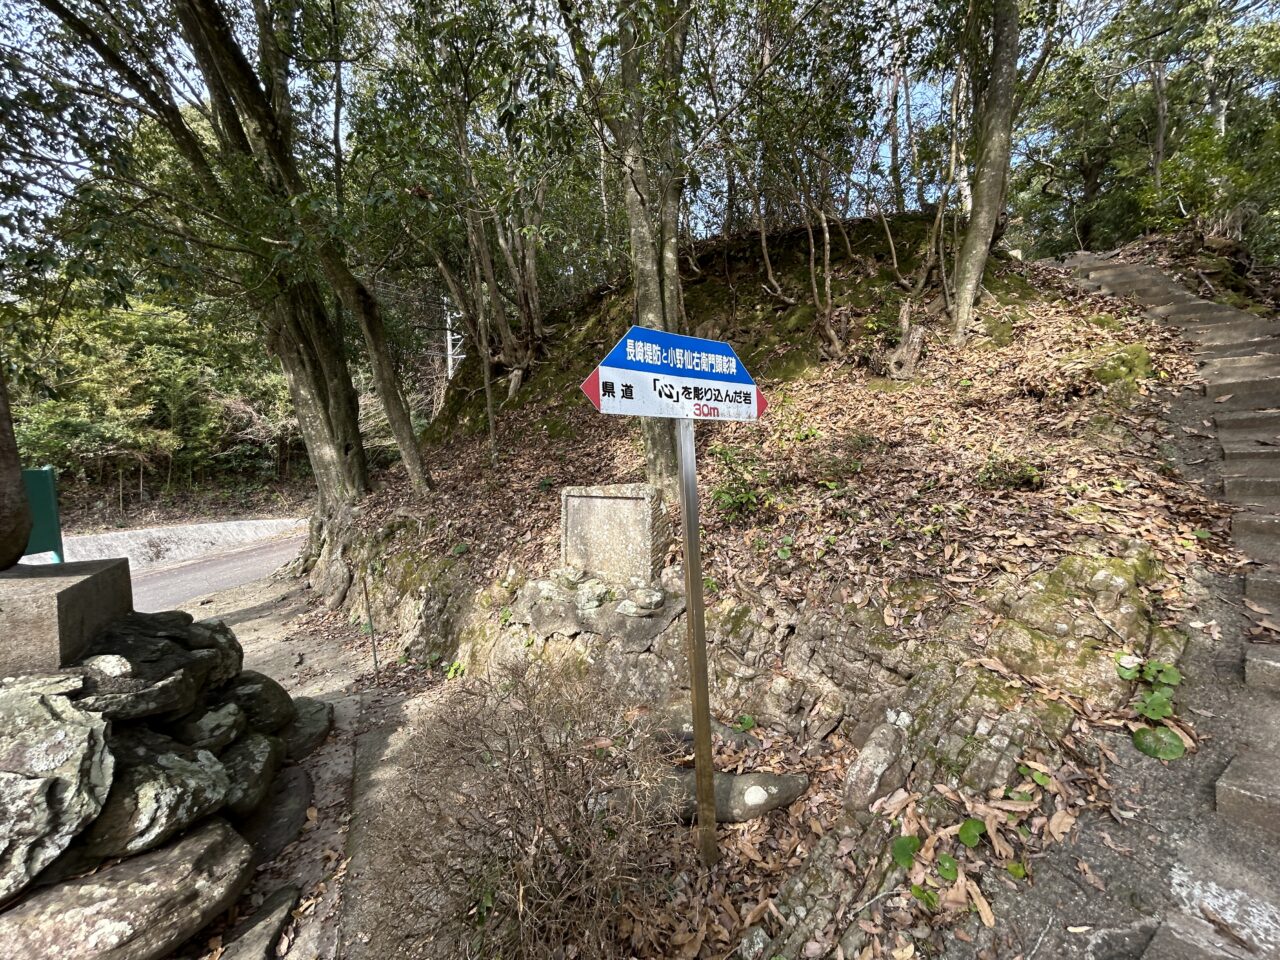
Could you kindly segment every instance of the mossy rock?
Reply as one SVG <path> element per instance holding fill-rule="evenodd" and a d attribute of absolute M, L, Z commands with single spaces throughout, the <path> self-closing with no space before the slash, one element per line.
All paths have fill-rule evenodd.
<path fill-rule="evenodd" d="M 1055 637 L 1010 620 L 998 625 L 987 640 L 987 652 L 1016 672 L 1056 689 L 1109 706 L 1118 706 L 1127 694 L 1127 685 L 1122 683 L 1115 674 L 1112 647 L 1093 638 L 1074 635 Z"/>
<path fill-rule="evenodd" d="M 813 303 L 801 302 L 789 309 L 782 317 L 778 326 L 791 334 L 813 328 L 817 321 L 817 313 Z"/>
<path fill-rule="evenodd" d="M 1084 502 L 1065 507 L 1065 514 L 1080 523 L 1100 523 L 1104 515 L 1100 507 L 1096 503 Z"/>
<path fill-rule="evenodd" d="M 1085 351 L 1074 356 L 1083 361 L 1090 376 L 1101 385 L 1108 386 L 1123 382 L 1132 384 L 1155 375 L 1148 350 L 1144 344 L 1134 343 L 1120 346 L 1104 346 Z"/>
<path fill-rule="evenodd" d="M 814 353 L 801 349 L 792 349 L 764 362 L 760 369 L 761 376 L 770 380 L 783 381 L 794 381 L 803 377 L 818 365 L 819 359 Z"/>
<path fill-rule="evenodd" d="M 751 618 L 752 614 L 751 608 L 746 605 L 738 605 L 726 601 L 708 612 L 708 624 L 710 631 L 721 636 L 738 640 L 745 638 L 754 628 Z"/>
<path fill-rule="evenodd" d="M 983 329 L 986 336 L 994 346 L 1001 347 L 1007 346 L 1013 342 L 1013 323 L 1011 319 L 1003 317 L 993 317 L 989 316 L 983 319 Z"/>

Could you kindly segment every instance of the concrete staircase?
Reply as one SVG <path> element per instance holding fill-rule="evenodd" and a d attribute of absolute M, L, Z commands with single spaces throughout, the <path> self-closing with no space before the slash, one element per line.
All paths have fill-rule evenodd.
<path fill-rule="evenodd" d="M 1086 253 L 1067 260 L 1083 289 L 1130 297 L 1147 306 L 1148 314 L 1176 327 L 1196 345 L 1223 455 L 1223 495 L 1239 508 L 1233 522 L 1233 537 L 1239 548 L 1260 565 L 1246 576 L 1246 597 L 1280 616 L 1280 322 L 1196 297 L 1155 266 L 1111 263 Z"/>
<path fill-rule="evenodd" d="M 1148 315 L 1180 330 L 1193 344 L 1203 367 L 1205 417 L 1213 419 L 1222 453 L 1222 497 L 1237 507 L 1232 523 L 1232 537 L 1238 548 L 1255 562 L 1246 572 L 1245 598 L 1258 608 L 1267 609 L 1272 622 L 1280 623 L 1280 321 L 1197 298 L 1156 266 L 1114 263 L 1087 253 L 1065 260 L 1081 289 L 1132 298 L 1147 307 Z M 1237 752 L 1217 779 L 1214 790 L 1216 812 L 1228 825 L 1256 836 L 1280 834 L 1280 700 L 1272 699 L 1280 693 L 1280 645 L 1245 643 L 1244 682 L 1256 700 L 1249 710 L 1256 732 L 1251 748 Z M 1186 917 L 1165 922 L 1143 956 L 1147 960 L 1202 960 L 1244 956 L 1241 951 L 1205 948 L 1206 941 L 1177 927 Z"/>

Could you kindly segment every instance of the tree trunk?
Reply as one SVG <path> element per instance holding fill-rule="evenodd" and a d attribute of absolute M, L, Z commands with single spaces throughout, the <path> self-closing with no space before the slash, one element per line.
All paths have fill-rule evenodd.
<path fill-rule="evenodd" d="M 424 463 L 408 407 L 388 349 L 384 321 L 379 303 L 365 285 L 351 272 L 339 251 L 331 243 L 321 242 L 318 252 L 324 272 L 344 305 L 360 324 L 377 395 L 384 408 L 392 434 L 412 485 L 417 490 L 430 489 L 433 483 Z"/>
<path fill-rule="evenodd" d="M 1152 61 L 1149 65 L 1149 73 L 1155 105 L 1155 123 L 1153 131 L 1151 164 L 1153 185 L 1157 200 L 1160 201 L 1162 192 L 1162 170 L 1166 152 L 1166 142 L 1168 123 L 1168 101 L 1166 65 L 1162 62 Z"/>
<path fill-rule="evenodd" d="M 678 314 L 668 314 L 670 304 L 664 294 L 665 249 L 661 254 L 647 210 L 656 208 L 644 158 L 629 153 L 624 166 L 624 205 L 628 220 L 635 305 L 635 322 L 644 328 L 675 331 L 678 326 Z M 678 468 L 674 425 L 666 419 L 642 418 L 641 427 L 645 451 L 647 480 L 663 491 L 664 497 L 674 500 L 677 495 Z M 667 290 L 678 296 L 678 265 L 674 284 L 667 280 Z"/>
<path fill-rule="evenodd" d="M 887 133 L 889 138 L 890 158 L 890 179 L 895 213 L 902 214 L 905 210 L 905 198 L 900 159 L 899 102 L 900 71 L 895 69 L 891 78 L 888 99 L 888 108 L 889 116 Z"/>
<path fill-rule="evenodd" d="M 359 429 L 357 399 L 339 337 L 335 336 L 319 290 L 305 285 L 287 290 L 274 306 L 275 321 L 269 324 L 268 348 L 280 359 L 318 489 L 319 514 L 327 514 L 365 494 L 369 489 L 367 463 Z"/>
<path fill-rule="evenodd" d="M 16 563 L 25 553 L 31 530 L 31 516 L 21 476 L 21 466 L 12 423 L 8 396 L 2 368 L 0 366 L 0 570 L 7 569 Z"/>
<path fill-rule="evenodd" d="M 180 0 L 189 20 L 192 44 L 201 49 L 201 58 L 211 64 L 247 119 L 253 140 L 291 201 L 304 199 L 311 192 L 294 155 L 286 52 L 291 42 L 280 43 L 276 34 L 279 24 L 259 21 L 259 55 L 262 60 L 261 76 L 254 72 L 217 0 Z M 311 242 L 324 275 L 345 308 L 360 322 L 377 391 L 411 482 L 416 489 L 429 488 L 431 484 L 412 425 L 411 418 L 387 349 L 384 320 L 378 301 L 362 281 L 353 274 L 345 252 L 330 230 L 304 202 L 293 205 L 298 224 Z"/>
<path fill-rule="evenodd" d="M 956 288 L 954 340 L 962 342 L 969 330 L 988 255 L 1003 205 L 1010 158 L 1012 125 L 1019 50 L 1019 12 L 1016 0 L 995 0 L 990 79 L 981 101 L 981 115 L 976 126 L 978 136 L 972 195 L 972 211 L 956 265 Z"/>

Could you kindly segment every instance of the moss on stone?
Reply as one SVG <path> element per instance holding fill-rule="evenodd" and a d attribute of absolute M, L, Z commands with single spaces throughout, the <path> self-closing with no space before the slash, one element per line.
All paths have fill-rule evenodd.
<path fill-rule="evenodd" d="M 1075 354 L 1068 360 L 1080 361 L 1093 379 L 1104 386 L 1112 386 L 1119 383 L 1135 384 L 1139 380 L 1150 378 L 1155 374 L 1146 345 L 1140 343 L 1122 345 L 1105 345 Z"/>
<path fill-rule="evenodd" d="M 1013 340 L 1013 321 L 1005 317 L 987 316 L 983 321 L 984 332 L 988 339 L 997 347 L 1003 347 L 1009 345 Z"/>
<path fill-rule="evenodd" d="M 750 627 L 751 608 L 745 605 L 737 605 L 726 602 L 712 611 L 712 624 L 716 631 L 728 637 L 736 639 L 741 639 Z"/>

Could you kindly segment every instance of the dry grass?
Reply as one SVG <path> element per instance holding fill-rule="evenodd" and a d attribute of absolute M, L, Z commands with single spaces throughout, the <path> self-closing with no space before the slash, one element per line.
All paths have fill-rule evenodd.
<path fill-rule="evenodd" d="M 499 679 L 460 681 L 438 723 L 415 732 L 398 814 L 408 831 L 400 865 L 407 885 L 430 892 L 428 902 L 420 903 L 426 936 L 421 955 L 454 960 L 620 958 L 634 955 L 628 935 L 634 918 L 649 915 L 666 896 L 671 864 L 667 861 L 668 839 L 677 828 L 673 806 L 655 786 L 662 781 L 664 764 L 645 715 L 625 712 L 612 691 L 564 666 L 525 666 L 506 671 Z"/>

